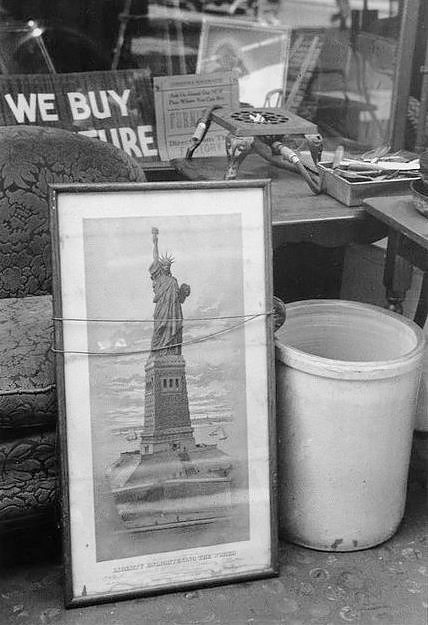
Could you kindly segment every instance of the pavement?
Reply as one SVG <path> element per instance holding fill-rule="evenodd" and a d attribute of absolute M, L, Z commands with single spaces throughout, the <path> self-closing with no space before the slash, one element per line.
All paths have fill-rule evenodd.
<path fill-rule="evenodd" d="M 360 625 L 426 625 L 428 600 L 428 518 L 427 501 L 428 436 L 420 436 L 414 442 L 405 515 L 398 532 L 388 541 L 374 548 L 347 553 L 314 551 L 281 541 L 279 551 L 280 573 L 278 577 L 122 601 L 66 610 L 63 603 L 63 572 L 59 535 L 52 527 L 0 537 L 0 625 L 45 625 L 50 623 L 60 625 L 340 625 L 348 623 Z"/>

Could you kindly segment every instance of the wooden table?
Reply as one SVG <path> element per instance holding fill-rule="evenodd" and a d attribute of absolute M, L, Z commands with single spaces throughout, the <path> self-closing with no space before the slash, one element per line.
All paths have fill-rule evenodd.
<path fill-rule="evenodd" d="M 423 326 L 427 317 L 428 309 L 428 219 L 417 212 L 414 206 L 411 194 L 399 196 L 370 198 L 364 202 L 365 210 L 388 227 L 388 241 L 384 275 L 384 284 L 386 288 L 388 301 L 391 309 L 401 313 L 406 291 L 409 285 L 409 273 L 412 265 L 420 268 L 424 273 L 424 277 L 419 302 L 414 319 L 419 325 Z"/>
<path fill-rule="evenodd" d="M 250 155 L 244 161 L 239 170 L 239 179 L 271 178 L 272 182 L 272 198 L 273 244 L 274 248 L 285 243 L 310 242 L 326 247 L 342 247 L 352 242 L 361 243 L 368 243 L 378 240 L 386 235 L 387 228 L 382 222 L 372 217 L 361 207 L 347 207 L 326 194 L 314 195 L 301 177 L 293 172 L 279 169 L 265 161 L 257 155 Z M 189 180 L 222 180 L 226 165 L 226 158 L 217 157 L 195 158 L 189 161 L 176 159 L 173 163 L 179 173 Z"/>

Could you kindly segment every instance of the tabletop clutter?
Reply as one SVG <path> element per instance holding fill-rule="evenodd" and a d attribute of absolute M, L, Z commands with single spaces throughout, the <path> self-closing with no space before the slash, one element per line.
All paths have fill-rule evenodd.
<path fill-rule="evenodd" d="M 339 146 L 336 150 L 332 161 L 322 162 L 318 165 L 321 181 L 321 186 L 324 191 L 347 206 L 358 206 L 363 199 L 372 196 L 400 192 L 408 190 L 411 184 L 420 178 L 420 163 L 419 155 L 405 150 L 391 151 L 389 146 L 382 146 L 358 155 L 346 155 L 343 146 Z"/>

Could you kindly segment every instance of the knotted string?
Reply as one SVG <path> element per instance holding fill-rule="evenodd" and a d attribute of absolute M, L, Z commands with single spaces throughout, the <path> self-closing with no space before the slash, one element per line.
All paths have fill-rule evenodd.
<path fill-rule="evenodd" d="M 52 347 L 51 349 L 54 353 L 87 355 L 100 356 L 121 356 L 167 352 L 172 349 L 179 347 L 201 343 L 234 330 L 257 318 L 271 316 L 275 311 L 268 311 L 268 312 L 245 315 L 238 315 L 211 317 L 195 318 L 186 318 L 185 321 L 204 321 L 234 319 L 240 319 L 241 321 L 226 328 L 202 336 L 197 338 L 165 346 L 166 347 L 124 351 L 100 351 L 94 352 L 90 351 L 68 350 L 62 350 Z M 157 323 L 152 319 L 134 319 L 128 320 L 124 319 L 120 320 L 116 319 L 95 319 L 73 318 L 53 317 L 54 322 L 62 322 L 66 321 L 77 322 L 102 323 Z M 183 318 L 167 318 L 166 321 L 183 321 Z"/>
<path fill-rule="evenodd" d="M 53 322 L 58 321 L 62 322 L 66 321 L 77 322 L 102 323 L 157 323 L 153 318 L 147 319 L 104 319 L 78 318 L 56 317 L 52 317 Z M 265 313 L 254 313 L 246 315 L 233 315 L 225 316 L 203 317 L 197 317 L 185 318 L 181 317 L 177 318 L 173 317 L 169 317 L 164 321 L 204 321 L 217 320 L 238 319 L 253 318 L 263 316 L 268 316 L 274 313 L 272 310 Z"/>

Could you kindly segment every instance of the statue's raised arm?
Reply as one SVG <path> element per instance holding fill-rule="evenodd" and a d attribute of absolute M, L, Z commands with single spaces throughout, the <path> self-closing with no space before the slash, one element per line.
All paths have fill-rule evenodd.
<path fill-rule="evenodd" d="M 152 227 L 152 231 L 153 249 L 153 261 L 155 262 L 159 261 L 158 240 L 158 236 L 159 232 L 158 228 L 154 227 Z"/>

